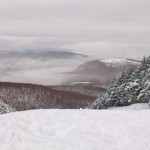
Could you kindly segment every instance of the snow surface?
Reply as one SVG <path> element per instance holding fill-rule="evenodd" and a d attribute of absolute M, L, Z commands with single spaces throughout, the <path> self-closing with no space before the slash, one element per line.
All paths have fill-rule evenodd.
<path fill-rule="evenodd" d="M 126 65 L 127 63 L 136 64 L 141 64 L 138 62 L 125 59 L 102 59 L 104 60 L 99 60 L 102 62 L 106 64 L 106 66 L 119 67 L 121 65 Z"/>
<path fill-rule="evenodd" d="M 136 103 L 138 104 L 129 105 L 131 106 L 117 107 L 112 107 L 108 109 L 112 109 L 115 110 L 113 109 L 118 110 L 143 110 L 150 109 L 150 108 L 149 104 L 145 103 Z"/>
<path fill-rule="evenodd" d="M 138 107 L 141 106 L 143 110 L 133 110 L 137 105 L 133 105 L 133 106 L 127 109 L 121 110 L 114 109 L 114 110 L 54 110 L 34 110 L 30 111 L 18 112 L 2 115 L 0 117 L 0 150 L 150 150 L 150 114 L 150 110 L 144 108 L 148 108 L 148 104 L 138 105 Z"/>
<path fill-rule="evenodd" d="M 74 82 L 70 83 L 71 85 L 80 84 L 91 84 L 91 82 Z"/>

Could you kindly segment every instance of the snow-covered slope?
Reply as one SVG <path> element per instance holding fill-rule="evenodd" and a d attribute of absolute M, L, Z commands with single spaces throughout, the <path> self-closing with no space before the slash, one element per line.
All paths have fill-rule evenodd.
<path fill-rule="evenodd" d="M 107 109 L 120 110 L 143 110 L 150 109 L 150 105 L 147 103 L 135 103 L 137 104 L 128 105 L 130 106 L 118 107 L 111 107 Z"/>
<path fill-rule="evenodd" d="M 117 67 L 129 65 L 134 65 L 132 64 L 139 65 L 139 63 L 140 62 L 129 59 L 103 59 L 98 61 L 105 63 L 107 66 Z"/>
<path fill-rule="evenodd" d="M 133 110 L 84 110 L 35 110 L 33 111 L 29 111 L 12 113 L 0 116 L 0 150 L 149 150 L 150 148 L 149 139 L 150 141 L 150 120 L 149 113 L 150 115 L 150 110 L 141 110 L 137 111 Z"/>

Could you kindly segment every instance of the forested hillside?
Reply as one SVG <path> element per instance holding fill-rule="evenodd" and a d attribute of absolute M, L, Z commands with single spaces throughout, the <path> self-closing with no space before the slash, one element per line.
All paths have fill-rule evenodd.
<path fill-rule="evenodd" d="M 30 84 L 16 83 L 0 82 L 0 99 L 2 102 L 0 104 L 4 104 L 4 106 L 8 106 L 7 105 L 11 108 L 15 109 L 18 111 L 34 109 L 41 109 L 58 108 L 62 109 L 77 108 L 84 108 L 91 104 L 94 101 L 95 97 L 67 91 L 62 91 L 56 90 L 46 86 Z"/>

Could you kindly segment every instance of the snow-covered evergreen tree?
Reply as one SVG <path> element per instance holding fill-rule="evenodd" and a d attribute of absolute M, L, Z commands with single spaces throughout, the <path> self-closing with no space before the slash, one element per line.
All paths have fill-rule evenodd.
<path fill-rule="evenodd" d="M 93 105 L 92 104 L 91 108 L 98 109 L 105 109 L 109 107 L 116 106 L 122 106 L 143 102 L 141 103 L 146 103 L 150 101 L 150 57 L 146 58 L 148 59 L 144 58 L 143 61 L 139 67 L 135 72 L 130 71 L 127 73 L 122 73 L 122 74 L 118 80 L 113 80 L 110 84 L 106 92 L 107 93 L 105 93 L 99 97 L 97 99 Z"/>
<path fill-rule="evenodd" d="M 114 98 L 115 100 L 116 98 L 115 90 L 117 89 L 117 80 L 115 79 L 113 80 L 112 81 L 109 86 L 106 92 L 107 93 L 102 94 L 101 96 L 100 94 L 100 98 L 99 96 L 93 104 L 92 104 L 91 108 L 96 109 L 105 108 L 109 107 L 109 103 L 112 103 Z M 111 98 L 111 102 L 110 100 Z"/>
<path fill-rule="evenodd" d="M 2 101 L 0 99 L 0 114 L 3 114 L 13 112 L 16 110 L 14 109 L 13 109 Z"/>

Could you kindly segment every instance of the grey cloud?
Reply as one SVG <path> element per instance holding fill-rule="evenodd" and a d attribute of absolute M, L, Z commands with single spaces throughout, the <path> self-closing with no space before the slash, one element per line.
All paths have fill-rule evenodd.
<path fill-rule="evenodd" d="M 86 57 L 86 56 L 73 53 L 60 51 L 56 49 L 52 51 L 32 50 L 14 51 L 16 50 L 10 51 L 0 51 L 0 65 L 1 63 L 0 70 L 0 75 L 1 81 L 9 81 L 24 82 L 28 82 L 40 84 L 48 84 L 46 85 L 55 84 L 60 84 L 64 82 L 65 80 L 69 78 L 69 74 L 64 74 L 65 72 L 72 71 L 76 67 L 82 63 L 87 61 L 92 58 L 90 58 Z"/>
<path fill-rule="evenodd" d="M 46 59 L 42 60 L 41 58 L 35 59 L 35 57 L 29 58 L 18 56 L 23 59 L 16 57 L 10 57 L 10 55 L 18 55 L 18 52 L 22 52 L 27 49 L 41 51 L 51 50 L 56 51 L 69 51 L 93 55 L 98 58 L 131 58 L 140 59 L 144 56 L 150 55 L 150 16 L 149 18 L 150 10 L 150 0 L 80 0 L 7 0 L 0 0 L 0 49 L 1 55 L 0 60 L 1 66 L 0 68 L 1 72 L 0 76 L 2 81 L 14 81 L 38 83 L 49 84 L 60 84 L 66 77 L 60 73 L 71 70 L 87 60 L 85 59 L 70 59 L 69 61 L 64 59 Z M 7 53 L 4 51 L 8 51 L 4 60 L 2 57 L 2 52 Z"/>
<path fill-rule="evenodd" d="M 72 49 L 72 51 L 82 51 L 85 53 L 92 53 L 93 49 L 97 49 L 100 54 L 106 54 L 100 57 L 111 57 L 110 53 L 118 53 L 124 57 L 128 56 L 123 54 L 130 49 L 131 57 L 135 55 L 144 55 L 148 54 L 149 47 L 150 31 L 150 1 L 146 0 L 141 1 L 141 0 L 92 0 L 57 0 L 53 1 L 49 0 L 7 0 L 3 1 L 1 0 L 0 11 L 0 33 L 1 37 L 0 39 L 1 49 L 16 49 L 20 50 L 28 48 L 50 49 L 53 47 L 60 49 L 66 48 Z M 105 47 L 104 47 L 96 43 L 105 43 Z M 105 52 L 107 48 L 107 52 Z"/>

